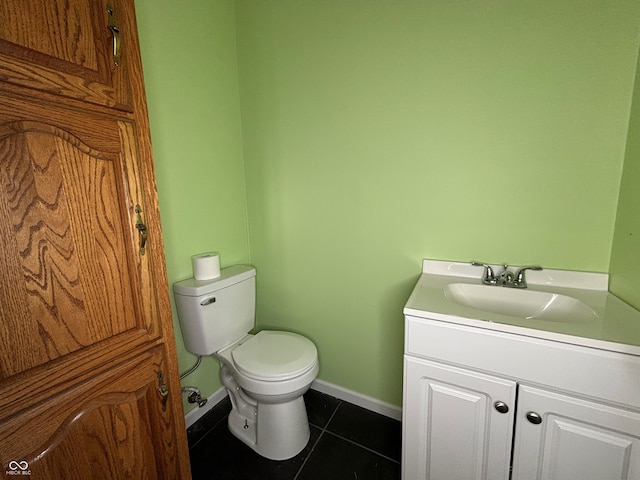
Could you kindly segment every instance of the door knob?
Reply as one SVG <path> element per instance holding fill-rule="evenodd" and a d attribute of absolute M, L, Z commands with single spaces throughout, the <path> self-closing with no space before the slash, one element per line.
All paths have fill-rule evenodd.
<path fill-rule="evenodd" d="M 533 424 L 537 425 L 541 423 L 542 423 L 542 417 L 538 414 L 534 412 L 528 412 L 526 415 L 527 420 Z"/>
<path fill-rule="evenodd" d="M 498 412 L 503 414 L 508 413 L 509 409 L 508 405 L 505 403 L 501 401 L 497 401 L 494 403 L 494 407 Z"/>

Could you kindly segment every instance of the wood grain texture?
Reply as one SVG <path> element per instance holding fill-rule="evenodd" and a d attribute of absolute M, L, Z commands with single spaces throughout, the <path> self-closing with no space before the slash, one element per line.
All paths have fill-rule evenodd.
<path fill-rule="evenodd" d="M 91 7 L 89 2 L 78 2 L 70 3 L 65 0 L 23 0 L 19 2 L 3 2 L 0 18 L 0 37 L 6 41 L 33 51 L 42 53 L 61 60 L 95 70 L 97 69 L 97 63 L 94 34 L 92 22 Z"/>
<path fill-rule="evenodd" d="M 113 35 L 107 27 L 109 19 L 107 8 L 108 3 L 115 8 L 114 18 L 122 36 L 121 45 L 125 44 L 134 32 L 127 13 L 128 7 L 125 1 L 120 9 L 118 0 L 3 0 L 0 4 L 0 80 L 18 87 L 25 87 L 48 94 L 77 99 L 126 111 L 132 111 L 132 100 L 128 77 L 129 66 L 124 61 L 117 67 L 113 60 Z"/>
<path fill-rule="evenodd" d="M 11 145 L 18 137 L 30 138 L 35 152 L 51 152 L 50 148 L 60 149 L 55 153 L 67 174 L 56 177 L 71 185 L 64 189 L 67 204 L 77 205 L 67 211 L 77 225 L 66 236 L 78 244 L 73 246 L 74 256 L 81 259 L 79 280 L 88 286 L 81 292 L 99 296 L 96 301 L 84 302 L 84 307 L 90 315 L 81 327 L 89 332 L 95 340 L 64 350 L 74 354 L 67 365 L 64 354 L 56 360 L 44 363 L 50 354 L 39 350 L 38 335 L 44 332 L 36 328 L 34 333 L 23 323 L 16 329 L 8 328 L 20 318 L 30 318 L 31 310 L 17 306 L 17 299 L 28 299 L 26 291 L 19 290 L 24 282 L 22 265 L 11 221 L 4 221 L 3 251 L 14 252 L 0 268 L 0 284 L 12 286 L 1 290 L 6 312 L 15 311 L 14 320 L 0 324 L 0 343 L 9 347 L 0 350 L 0 372 L 21 371 L 31 365 L 29 381 L 38 386 L 28 397 L 34 402 L 48 397 L 55 388 L 50 381 L 52 375 L 61 382 L 82 378 L 105 367 L 110 358 L 123 359 L 132 354 L 129 350 L 156 343 L 162 329 L 159 325 L 171 310 L 162 310 L 158 301 L 169 293 L 155 284 L 142 285 L 156 280 L 155 257 L 148 254 L 141 258 L 138 252 L 134 209 L 137 202 L 146 206 L 148 196 L 153 207 L 150 220 L 146 218 L 153 240 L 149 251 L 162 255 L 162 241 L 158 225 L 154 223 L 155 192 L 139 185 L 145 180 L 138 165 L 147 161 L 148 153 L 136 150 L 143 138 L 133 121 L 107 115 L 101 109 L 97 113 L 10 96 L 3 96 L 0 91 L 0 155 L 10 158 L 22 151 L 30 156 L 28 145 L 19 150 Z M 22 407 L 20 384 L 0 381 L 0 412 L 14 413 Z M 116 292 L 116 306 L 109 305 L 108 311 L 132 310 L 134 316 L 106 315 L 99 309 L 105 292 Z M 2 218 L 9 219 L 12 213 L 7 202 L 0 202 Z M 102 192 L 108 200 L 109 214 L 105 214 L 103 202 L 93 192 Z M 123 250 L 118 253 L 109 248 L 112 239 Z M 23 364 L 17 352 L 21 352 L 27 362 Z M 50 215 L 49 210 L 40 210 L 41 215 Z M 63 237 L 59 234 L 52 237 L 56 242 Z M 1 363 L 5 354 L 8 367 Z M 89 223 L 90 216 L 98 220 Z M 108 286 L 100 287 L 101 283 L 108 282 Z M 4 161 L 0 171 L 7 168 Z M 57 336 L 60 343 L 65 336 Z M 86 271 L 96 273 L 91 277 Z M 21 377 L 14 382 L 23 382 Z"/>
<path fill-rule="evenodd" d="M 109 371 L 74 389 L 71 394 L 54 398 L 45 406 L 38 406 L 11 419 L 0 433 L 0 460 L 5 464 L 16 458 L 28 461 L 33 478 L 98 479 L 139 478 L 143 479 L 168 478 L 158 476 L 155 456 L 162 454 L 155 448 L 157 443 L 151 425 L 157 415 L 164 416 L 157 391 L 157 371 L 164 369 L 161 350 L 157 348 L 130 361 L 119 365 Z"/>
<path fill-rule="evenodd" d="M 0 22 L 11 22 L 10 32 L 0 32 L 0 250 L 6 258 L 0 272 L 0 462 L 30 458 L 34 478 L 191 478 L 161 231 L 141 62 L 132 0 L 4 0 L 0 6 Z M 123 34 L 121 65 L 115 68 L 111 56 L 111 35 L 107 28 L 106 1 L 115 7 L 117 24 Z M 140 204 L 149 236 L 145 255 L 140 255 L 134 207 Z M 155 375 L 162 368 L 170 394 L 166 410 L 162 410 Z M 39 31 L 35 25 L 52 15 L 59 15 Z M 46 45 L 54 37 L 61 45 Z M 27 14 L 35 6 L 43 12 Z M 95 477 L 86 467 L 99 472 Z"/>
<path fill-rule="evenodd" d="M 130 302 L 133 290 L 129 276 L 121 273 L 129 271 L 126 236 L 122 226 L 120 199 L 126 198 L 116 164 L 118 157 L 99 152 L 67 132 L 47 124 L 10 122 L 0 126 L 0 201 L 5 214 L 0 229 L 5 251 L 13 260 L 13 270 L 6 264 L 0 266 L 0 286 L 17 310 L 3 308 L 2 315 L 5 332 L 0 339 L 4 351 L 12 353 L 2 364 L 2 377 L 13 375 L 133 328 L 140 314 Z M 15 305 L 21 297 L 26 305 Z M 10 348 L 21 342 L 23 348 Z"/>

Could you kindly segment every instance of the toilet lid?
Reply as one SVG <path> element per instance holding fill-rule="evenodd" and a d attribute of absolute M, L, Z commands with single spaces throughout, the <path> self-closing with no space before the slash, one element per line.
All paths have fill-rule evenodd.
<path fill-rule="evenodd" d="M 232 357 L 235 365 L 239 372 L 252 378 L 272 381 L 289 379 L 301 375 L 313 367 L 317 358 L 317 351 L 314 343 L 302 336 L 294 333 L 275 331 L 261 331 L 232 351 Z"/>

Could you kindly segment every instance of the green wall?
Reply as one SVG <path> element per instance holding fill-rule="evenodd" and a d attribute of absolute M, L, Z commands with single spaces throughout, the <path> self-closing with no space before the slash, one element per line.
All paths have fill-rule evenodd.
<path fill-rule="evenodd" d="M 527 3 L 418 0 L 192 0 L 136 0 L 170 283 L 191 276 L 190 255 L 211 249 L 221 252 L 223 265 L 251 262 L 258 268 L 258 327 L 299 331 L 316 342 L 320 355 L 322 379 L 396 405 L 401 403 L 403 321 L 401 309 L 418 275 L 422 258 L 541 264 L 548 267 L 607 272 L 612 263 L 612 285 L 638 292 L 638 281 L 616 265 L 616 257 L 632 257 L 637 248 L 638 229 L 630 230 L 638 202 L 629 184 L 638 183 L 636 146 L 629 141 L 622 188 L 619 192 L 639 41 L 640 7 L 636 1 L 541 0 Z M 208 357 L 201 368 L 182 383 L 198 385 L 207 396 L 219 387 L 216 362 Z M 195 358 L 184 350 L 175 313 L 180 369 L 188 368 Z M 619 193 L 621 205 L 615 238 L 614 227 Z M 632 230 L 636 243 L 620 244 Z"/>
<path fill-rule="evenodd" d="M 610 268 L 610 291 L 636 308 L 640 310 L 640 141 L 640 67 L 636 71 L 636 83 L 629 126 L 625 159 L 620 191 Z"/>
<path fill-rule="evenodd" d="M 640 4 L 636 1 L 563 1 L 509 2 L 345 0 L 238 0 L 236 9 L 239 67 L 252 260 L 259 270 L 258 326 L 287 329 L 306 333 L 320 348 L 321 378 L 397 405 L 401 402 L 403 319 L 401 311 L 424 257 L 468 261 L 474 259 L 590 271 L 608 272 L 638 46 Z"/>
<path fill-rule="evenodd" d="M 155 161 L 169 284 L 192 276 L 191 255 L 208 251 L 220 251 L 222 266 L 250 262 L 236 56 L 234 8 L 231 1 L 194 0 L 187 3 L 169 0 L 136 0 L 136 6 Z M 204 359 L 201 367 L 183 381 L 183 385 L 198 385 L 206 397 L 220 387 L 217 362 L 209 357 Z M 180 368 L 183 372 L 194 363 L 196 357 L 185 351 L 174 307 L 174 320 Z"/>

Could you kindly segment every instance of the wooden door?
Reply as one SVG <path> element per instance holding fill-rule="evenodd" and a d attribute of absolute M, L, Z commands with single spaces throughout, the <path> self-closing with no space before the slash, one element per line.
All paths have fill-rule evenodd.
<path fill-rule="evenodd" d="M 0 4 L 0 79 L 28 95 L 35 91 L 55 98 L 64 97 L 128 111 L 134 110 L 130 79 L 131 66 L 129 50 L 136 34 L 133 13 L 128 1 L 122 0 L 3 0 Z M 114 49 L 118 50 L 118 66 L 114 61 Z"/>
<path fill-rule="evenodd" d="M 609 479 L 630 480 L 640 478 L 640 413 L 586 400 L 522 385 L 519 391 L 513 465 L 513 480 L 541 479 L 552 480 L 598 480 Z"/>
<path fill-rule="evenodd" d="M 167 410 L 163 411 L 157 389 L 162 380 L 157 377 L 157 372 L 166 371 L 161 348 L 154 348 L 74 386 L 65 395 L 55 395 L 43 403 L 32 407 L 3 422 L 0 440 L 4 472 L 27 470 L 33 479 L 135 479 L 146 480 L 187 478 L 176 467 L 182 459 L 176 458 L 178 450 L 175 439 L 165 425 L 171 422 L 171 415 Z"/>
<path fill-rule="evenodd" d="M 3 0 L 0 5 L 0 248 L 0 402 L 0 468 L 9 475 L 30 473 L 33 478 L 94 479 L 189 479 L 189 463 L 153 169 L 147 115 L 132 1 L 107 2 L 102 0 Z M 119 18 L 120 48 L 116 64 L 113 57 L 112 31 L 107 25 Z"/>
<path fill-rule="evenodd" d="M 509 480 L 514 407 L 517 387 L 515 382 L 429 361 L 405 356 L 405 377 L 403 415 L 403 451 L 402 474 L 404 480 L 485 480 Z"/>

